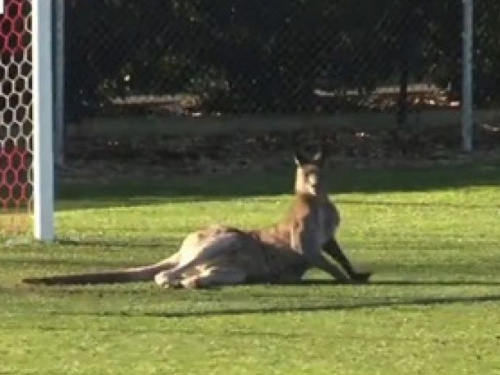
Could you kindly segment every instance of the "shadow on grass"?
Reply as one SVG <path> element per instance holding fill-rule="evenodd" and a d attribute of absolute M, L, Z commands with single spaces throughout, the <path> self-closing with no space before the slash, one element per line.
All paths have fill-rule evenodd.
<path fill-rule="evenodd" d="M 404 307 L 423 307 L 456 304 L 471 304 L 495 302 L 500 302 L 500 295 L 493 295 L 472 296 L 464 297 L 432 297 L 412 298 L 384 299 L 379 301 L 375 300 L 357 303 L 335 303 L 319 304 L 311 306 L 276 306 L 265 308 L 238 308 L 218 309 L 203 311 L 183 311 L 161 312 L 135 312 L 131 313 L 122 311 L 88 312 L 59 312 L 53 314 L 55 315 L 66 315 L 108 317 L 144 317 L 167 318 L 196 318 L 226 316 L 251 315 L 259 315 L 285 313 L 297 313 L 314 312 L 337 311 L 347 311 L 365 309 L 399 308 Z"/>
<path fill-rule="evenodd" d="M 372 281 L 368 283 L 348 284 L 350 286 L 361 286 L 365 287 L 370 286 L 500 286 L 500 281 L 474 280 L 438 280 L 434 281 L 430 280 L 388 280 L 386 281 L 382 280 Z M 324 280 L 320 279 L 316 280 L 306 280 L 296 283 L 279 284 L 280 286 L 307 287 L 311 286 L 334 285 L 343 285 L 331 280 Z"/>
<path fill-rule="evenodd" d="M 337 200 L 337 202 L 345 204 L 352 204 L 368 206 L 401 207 L 433 208 L 435 209 L 444 208 L 451 208 L 473 210 L 478 209 L 476 210 L 493 209 L 500 208 L 500 204 L 491 204 L 491 203 L 480 205 L 482 204 L 470 204 L 456 203 L 458 204 L 443 202 L 398 202 L 384 201 L 378 200 L 375 202 L 347 199 L 343 199 L 341 200 Z"/>
<path fill-rule="evenodd" d="M 62 202 L 59 209 L 85 208 L 124 207 L 156 204 L 160 202 L 169 202 L 223 201 L 237 198 L 292 194 L 294 171 L 289 169 L 279 172 L 253 172 L 224 175 L 189 176 L 174 176 L 164 182 L 152 181 L 118 181 L 114 183 L 68 183 L 60 187 L 59 197 Z M 449 188 L 462 188 L 472 186 L 500 186 L 500 166 L 489 164 L 474 164 L 465 166 L 444 166 L 416 169 L 342 170 L 330 172 L 329 185 L 333 194 L 346 193 L 370 193 L 416 191 L 425 191 Z"/>
<path fill-rule="evenodd" d="M 176 313 L 144 313 L 145 316 L 172 318 L 195 317 L 202 317 L 232 315 L 267 314 L 303 312 L 340 311 L 350 310 L 383 308 L 413 306 L 427 306 L 466 303 L 496 302 L 500 301 L 500 295 L 490 295 L 486 296 L 463 297 L 423 298 L 404 299 L 397 301 L 377 301 L 354 304 L 329 304 L 314 306 L 292 307 L 275 307 L 263 309 L 232 309 L 213 311 L 186 312 Z"/>
<path fill-rule="evenodd" d="M 277 292 L 281 287 L 286 292 L 286 296 L 291 297 L 287 288 L 318 287 L 345 287 L 349 288 L 354 287 L 374 288 L 383 287 L 423 287 L 432 286 L 436 287 L 443 286 L 455 287 L 474 286 L 483 286 L 487 287 L 500 286 L 500 281 L 474 280 L 391 280 L 372 281 L 368 283 L 350 284 L 340 283 L 333 280 L 315 279 L 307 279 L 300 282 L 294 283 L 278 284 L 266 285 L 270 288 L 274 288 L 273 292 Z M 115 288 L 106 288 L 112 285 L 119 285 L 117 284 L 100 284 L 90 285 L 87 284 L 83 285 L 64 285 L 54 286 L 48 285 L 28 286 L 27 291 L 35 291 L 39 290 L 50 291 L 56 293 L 65 293 L 69 291 L 73 294 L 81 293 L 86 294 L 90 293 L 94 291 L 99 294 L 108 293 L 111 295 L 132 295 L 151 294 L 143 289 Z M 235 290 L 248 287 L 248 285 L 244 286 L 216 287 L 199 291 L 182 290 L 178 289 L 174 291 L 175 296 L 192 297 L 191 293 L 219 293 L 223 290 L 229 288 Z M 263 293 L 261 297 L 275 298 L 277 293 Z M 146 281 L 132 282 L 136 284 L 140 283 L 142 284 L 153 283 Z M 241 294 L 241 299 L 248 298 L 243 294 Z M 267 284 L 255 284 L 255 286 L 262 286 Z M 160 291 L 155 285 L 153 290 Z M 302 297 L 304 296 L 301 292 L 297 297 Z M 253 299 L 257 295 L 252 295 Z M 230 298 L 234 299 L 234 295 Z"/>

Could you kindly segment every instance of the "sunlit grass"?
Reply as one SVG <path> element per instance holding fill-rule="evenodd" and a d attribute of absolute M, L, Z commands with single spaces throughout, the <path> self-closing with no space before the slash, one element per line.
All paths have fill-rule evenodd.
<path fill-rule="evenodd" d="M 446 167 L 412 171 L 385 170 L 332 172 L 333 195 L 343 215 L 339 239 L 354 260 L 375 270 L 372 284 L 360 286 L 331 284 L 327 275 L 315 270 L 306 276 L 314 281 L 301 286 L 239 286 L 206 291 L 162 290 L 151 284 L 136 284 L 76 287 L 30 287 L 20 284 L 22 277 L 141 264 L 155 261 L 175 250 L 186 232 L 209 223 L 224 222 L 243 227 L 261 227 L 280 219 L 290 202 L 290 173 L 175 179 L 160 185 L 125 183 L 102 186 L 65 186 L 57 215 L 59 242 L 51 245 L 9 243 L 0 247 L 0 374 L 159 374 L 172 373 L 205 374 L 494 374 L 500 370 L 500 232 L 500 168 L 477 164 L 468 168 Z"/>

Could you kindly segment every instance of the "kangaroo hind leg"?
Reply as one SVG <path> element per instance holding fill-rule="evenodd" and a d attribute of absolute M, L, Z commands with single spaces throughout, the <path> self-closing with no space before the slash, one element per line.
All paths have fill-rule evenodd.
<path fill-rule="evenodd" d="M 190 289 L 203 288 L 208 288 L 216 286 L 229 285 L 235 285 L 244 283 L 247 277 L 246 271 L 236 267 L 220 267 L 216 266 L 207 269 L 199 273 L 199 274 L 188 277 L 180 281 L 180 286 Z"/>
<path fill-rule="evenodd" d="M 225 260 L 225 254 L 229 255 L 238 239 L 238 235 L 234 233 L 228 233 L 219 236 L 198 246 L 194 249 L 182 249 L 182 253 L 189 251 L 192 255 L 186 261 L 182 262 L 176 267 L 156 274 L 155 281 L 159 286 L 178 286 L 186 276 L 186 274 L 200 274 L 196 272 L 196 268 L 219 261 L 224 264 Z"/>

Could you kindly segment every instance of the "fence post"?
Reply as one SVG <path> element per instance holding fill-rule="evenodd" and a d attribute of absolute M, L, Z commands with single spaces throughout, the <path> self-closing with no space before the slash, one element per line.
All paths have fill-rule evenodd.
<path fill-rule="evenodd" d="M 52 17 L 51 0 L 32 0 L 32 38 L 33 60 L 33 187 L 34 209 L 34 235 L 37 240 L 50 241 L 54 239 L 54 222 L 53 218 L 54 204 L 54 197 L 53 144 L 53 89 L 51 35 L 51 23 Z"/>
<path fill-rule="evenodd" d="M 462 59 L 462 149 L 466 152 L 473 152 L 473 0 L 463 0 L 463 24 Z"/>

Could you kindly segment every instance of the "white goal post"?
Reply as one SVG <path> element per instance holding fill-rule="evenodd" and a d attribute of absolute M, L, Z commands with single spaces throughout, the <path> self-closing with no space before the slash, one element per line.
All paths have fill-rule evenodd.
<path fill-rule="evenodd" d="M 53 107 L 53 84 L 52 43 L 52 0 L 32 0 L 32 25 L 33 87 L 33 163 L 34 235 L 36 239 L 43 241 L 52 241 L 54 237 L 54 171 L 53 126 L 54 122 Z"/>

